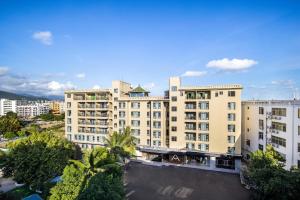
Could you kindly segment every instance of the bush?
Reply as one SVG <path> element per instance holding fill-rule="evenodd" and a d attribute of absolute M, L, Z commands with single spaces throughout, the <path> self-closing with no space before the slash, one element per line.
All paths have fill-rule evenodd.
<path fill-rule="evenodd" d="M 15 138 L 19 136 L 15 133 L 13 132 L 7 132 L 4 134 L 4 138 L 10 140 Z"/>

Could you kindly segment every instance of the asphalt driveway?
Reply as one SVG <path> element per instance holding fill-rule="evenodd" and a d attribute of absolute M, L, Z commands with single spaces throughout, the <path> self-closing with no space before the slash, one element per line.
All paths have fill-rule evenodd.
<path fill-rule="evenodd" d="M 131 162 L 125 175 L 126 191 L 128 200 L 207 200 L 245 200 L 250 199 L 250 192 L 243 187 L 240 183 L 239 175 L 218 172 L 170 166 L 161 166 L 163 167 L 152 166 Z"/>

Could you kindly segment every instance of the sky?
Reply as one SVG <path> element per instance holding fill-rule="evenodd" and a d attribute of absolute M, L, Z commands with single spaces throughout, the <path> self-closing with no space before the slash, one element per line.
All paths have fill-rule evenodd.
<path fill-rule="evenodd" d="M 48 95 L 62 95 L 65 89 L 106 88 L 111 87 L 111 80 L 123 80 L 135 86 L 139 84 L 150 90 L 152 95 L 163 95 L 163 91 L 168 89 L 168 80 L 170 76 L 181 76 L 183 85 L 200 85 L 243 84 L 242 99 L 284 99 L 299 98 L 300 78 L 300 0 L 250 0 L 230 1 L 212 0 L 208 1 L 174 0 L 135 0 L 68 1 L 48 0 L 39 1 L 31 0 L 0 0 L 0 90 L 18 93 L 43 96 Z"/>

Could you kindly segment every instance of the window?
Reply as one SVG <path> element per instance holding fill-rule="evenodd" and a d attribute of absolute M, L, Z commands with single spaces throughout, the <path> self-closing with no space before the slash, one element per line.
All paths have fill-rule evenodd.
<path fill-rule="evenodd" d="M 71 94 L 67 94 L 67 98 L 71 98 Z"/>
<path fill-rule="evenodd" d="M 150 130 L 147 130 L 147 136 L 150 136 Z"/>
<path fill-rule="evenodd" d="M 227 150 L 229 154 L 234 154 L 235 152 L 235 147 L 228 147 L 228 150 Z"/>
<path fill-rule="evenodd" d="M 119 120 L 119 126 L 121 127 L 125 127 L 126 122 L 124 121 L 126 120 Z"/>
<path fill-rule="evenodd" d="M 118 93 L 118 88 L 114 88 L 114 93 Z"/>
<path fill-rule="evenodd" d="M 67 116 L 71 116 L 71 110 L 68 110 L 67 112 Z"/>
<path fill-rule="evenodd" d="M 208 110 L 209 108 L 209 103 L 207 102 L 200 102 L 199 104 L 199 108 L 202 110 Z"/>
<path fill-rule="evenodd" d="M 159 102 L 153 102 L 153 109 L 160 109 L 161 107 L 161 103 Z"/>
<path fill-rule="evenodd" d="M 286 132 L 286 124 L 284 123 L 276 122 L 272 122 L 272 129 L 274 130 Z"/>
<path fill-rule="evenodd" d="M 177 101 L 177 97 L 176 96 L 172 96 L 171 99 L 174 103 L 175 102 Z"/>
<path fill-rule="evenodd" d="M 263 107 L 259 107 L 259 114 L 264 114 L 264 108 Z"/>
<path fill-rule="evenodd" d="M 231 110 L 235 110 L 236 108 L 236 103 L 234 102 L 228 102 L 228 109 Z"/>
<path fill-rule="evenodd" d="M 135 109 L 139 109 L 140 107 L 140 103 L 138 102 L 132 102 L 131 104 L 131 108 Z"/>
<path fill-rule="evenodd" d="M 259 134 L 258 138 L 262 140 L 263 140 L 263 132 L 259 132 L 258 136 Z"/>
<path fill-rule="evenodd" d="M 286 116 L 286 108 L 272 108 L 272 115 L 279 116 Z"/>
<path fill-rule="evenodd" d="M 195 144 L 193 143 L 186 143 L 186 149 L 195 149 Z"/>
<path fill-rule="evenodd" d="M 198 149 L 201 151 L 205 151 L 203 152 L 209 151 L 209 145 L 208 144 L 204 144 L 202 143 L 198 145 Z"/>
<path fill-rule="evenodd" d="M 235 121 L 235 114 L 233 113 L 229 113 L 228 116 L 228 121 Z"/>
<path fill-rule="evenodd" d="M 298 152 L 300 152 L 300 143 L 298 143 Z"/>
<path fill-rule="evenodd" d="M 156 128 L 161 128 L 161 122 L 158 122 L 154 121 L 153 123 L 153 127 Z"/>
<path fill-rule="evenodd" d="M 228 96 L 230 97 L 234 97 L 235 95 L 235 91 L 228 91 Z"/>
<path fill-rule="evenodd" d="M 71 118 L 68 118 L 67 120 L 67 124 L 71 124 Z"/>
<path fill-rule="evenodd" d="M 140 125 L 140 121 L 138 120 L 131 120 L 131 126 L 134 127 L 139 127 Z"/>
<path fill-rule="evenodd" d="M 153 112 L 153 118 L 156 119 L 160 119 L 161 117 L 161 112 Z"/>
<path fill-rule="evenodd" d="M 300 118 L 300 108 L 298 108 L 298 118 Z"/>
<path fill-rule="evenodd" d="M 234 145 L 235 141 L 235 136 L 229 136 L 227 137 L 228 143 L 233 143 Z"/>
<path fill-rule="evenodd" d="M 223 95 L 223 91 L 220 91 L 219 94 L 222 95 Z"/>
<path fill-rule="evenodd" d="M 199 130 L 204 131 L 208 131 L 209 129 L 209 124 L 207 123 L 200 123 L 199 126 Z"/>
<path fill-rule="evenodd" d="M 300 126 L 298 126 L 298 135 L 300 135 Z"/>
<path fill-rule="evenodd" d="M 260 130 L 264 130 L 264 120 L 260 119 L 259 120 L 259 128 Z"/>
<path fill-rule="evenodd" d="M 72 131 L 72 127 L 71 126 L 67 126 L 67 131 L 70 132 Z"/>
<path fill-rule="evenodd" d="M 71 108 L 71 102 L 67 102 L 67 108 Z"/>
<path fill-rule="evenodd" d="M 159 131 L 153 131 L 153 138 L 161 138 L 161 132 Z"/>
<path fill-rule="evenodd" d="M 209 113 L 207 112 L 200 112 L 199 115 L 200 120 L 208 120 L 209 118 Z"/>
<path fill-rule="evenodd" d="M 171 91 L 177 91 L 177 86 L 172 86 L 171 89 Z"/>
<path fill-rule="evenodd" d="M 177 137 L 176 136 L 172 136 L 171 139 L 171 141 L 175 141 L 173 142 L 177 141 Z"/>
<path fill-rule="evenodd" d="M 203 141 L 208 142 L 209 140 L 209 135 L 207 134 L 199 134 L 198 136 L 198 140 L 201 141 Z"/>
<path fill-rule="evenodd" d="M 231 124 L 229 124 L 228 127 L 228 132 L 235 132 L 235 125 Z"/>
<path fill-rule="evenodd" d="M 136 111 L 132 111 L 134 112 L 131 112 L 131 117 L 135 118 L 139 118 L 140 116 L 140 112 Z"/>
<path fill-rule="evenodd" d="M 281 138 L 276 136 L 272 136 L 272 138 L 271 139 L 273 144 L 278 145 L 285 147 L 286 147 L 286 139 Z"/>
<path fill-rule="evenodd" d="M 177 112 L 177 107 L 176 106 L 172 106 L 171 109 L 171 111 L 175 112 L 176 110 Z"/>
<path fill-rule="evenodd" d="M 140 129 L 131 129 L 131 131 L 132 135 L 137 136 L 141 135 L 140 134 Z"/>
<path fill-rule="evenodd" d="M 150 139 L 147 139 L 147 145 L 150 145 Z"/>
<path fill-rule="evenodd" d="M 178 121 L 177 120 L 177 117 L 173 117 L 175 116 L 171 117 L 171 121 L 174 122 Z"/>
<path fill-rule="evenodd" d="M 216 92 L 215 95 L 215 97 L 218 97 L 218 92 Z"/>
<path fill-rule="evenodd" d="M 172 131 L 176 132 L 177 131 L 177 127 L 176 126 L 172 126 L 171 129 Z"/>
<path fill-rule="evenodd" d="M 264 149 L 263 145 L 259 144 L 258 145 L 258 149 L 262 151 L 263 151 L 263 147 Z"/>
<path fill-rule="evenodd" d="M 186 136 L 185 137 L 186 140 L 189 140 L 196 141 L 196 133 L 185 133 Z"/>
<path fill-rule="evenodd" d="M 125 116 L 125 112 L 124 111 L 120 111 L 119 114 L 119 118 L 124 118 Z"/>
<path fill-rule="evenodd" d="M 124 109 L 126 107 L 126 103 L 124 102 L 119 102 L 119 107 L 120 109 Z"/>

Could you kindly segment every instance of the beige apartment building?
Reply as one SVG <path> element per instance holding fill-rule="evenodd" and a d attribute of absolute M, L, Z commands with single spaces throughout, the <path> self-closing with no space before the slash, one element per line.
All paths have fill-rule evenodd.
<path fill-rule="evenodd" d="M 189 164 L 211 168 L 219 168 L 238 169 L 241 156 L 241 85 L 201 86 L 182 86 L 181 81 L 179 77 L 171 77 L 169 83 L 169 89 L 164 96 L 150 96 L 148 91 L 139 86 L 135 88 L 131 88 L 131 84 L 121 81 L 113 81 L 111 89 L 65 91 L 66 115 L 66 137 L 70 140 L 75 142 L 83 148 L 92 148 L 99 145 L 105 145 L 105 138 L 114 131 L 122 132 L 128 125 L 131 129 L 132 135 L 136 137 L 137 151 L 137 155 L 146 159 L 167 162 Z"/>

